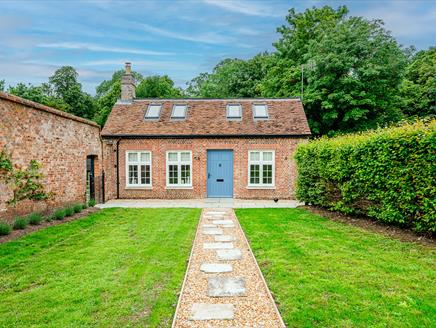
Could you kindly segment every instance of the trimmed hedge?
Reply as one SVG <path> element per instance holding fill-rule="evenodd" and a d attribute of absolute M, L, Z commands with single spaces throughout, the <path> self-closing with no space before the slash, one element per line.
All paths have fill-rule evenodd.
<path fill-rule="evenodd" d="M 349 214 L 362 214 L 383 222 L 413 229 L 419 232 L 436 233 L 436 119 L 428 122 L 419 121 L 396 127 L 381 129 L 364 133 L 347 135 L 334 138 L 323 138 L 304 144 L 299 145 L 295 155 L 298 169 L 297 198 L 305 202 Z"/>

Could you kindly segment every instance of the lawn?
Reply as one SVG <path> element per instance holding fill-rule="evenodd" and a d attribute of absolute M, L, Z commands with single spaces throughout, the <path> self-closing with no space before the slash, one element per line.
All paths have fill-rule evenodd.
<path fill-rule="evenodd" d="M 198 209 L 106 209 L 79 220 L 44 229 L 12 242 L 0 245 L 0 327 L 170 327 L 185 270 L 200 213 Z"/>
<path fill-rule="evenodd" d="M 269 286 L 277 301 L 284 320 L 289 327 L 434 327 L 436 323 L 436 254 L 435 249 L 395 240 L 351 226 L 328 220 L 301 209 L 238 209 L 237 214 Z"/>

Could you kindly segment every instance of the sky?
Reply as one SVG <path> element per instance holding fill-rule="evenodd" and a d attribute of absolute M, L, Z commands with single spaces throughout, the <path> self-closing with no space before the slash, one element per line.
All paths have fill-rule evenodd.
<path fill-rule="evenodd" d="M 80 80 L 85 91 L 95 95 L 95 87 L 105 79 L 109 79 L 114 71 L 122 69 L 125 61 L 130 61 L 134 70 L 146 75 L 168 74 L 178 86 L 185 87 L 187 82 L 202 72 L 210 71 L 223 58 L 249 58 L 262 51 L 274 51 L 272 43 L 279 38 L 275 28 L 286 23 L 285 18 L 288 10 L 293 7 L 298 11 L 304 11 L 307 7 L 329 5 L 335 8 L 343 4 L 349 8 L 351 16 L 363 16 L 369 19 L 383 19 L 386 27 L 405 48 L 413 44 L 417 49 L 426 49 L 431 46 L 436 46 L 436 0 L 416 1 L 393 0 L 389 1 L 366 0 L 342 1 L 244 0 L 209 0 L 111 1 L 107 0 L 89 1 L 0 0 L 0 80 L 6 79 L 6 86 L 22 82 L 36 84 L 46 82 L 56 69 L 64 65 L 71 65 L 78 71 Z"/>

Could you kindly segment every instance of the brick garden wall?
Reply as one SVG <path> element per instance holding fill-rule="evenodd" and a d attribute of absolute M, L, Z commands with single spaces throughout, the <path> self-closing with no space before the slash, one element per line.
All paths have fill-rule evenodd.
<path fill-rule="evenodd" d="M 17 97 L 0 92 L 0 149 L 6 149 L 12 156 L 13 163 L 25 168 L 31 160 L 36 160 L 43 165 L 41 171 L 44 175 L 43 181 L 47 191 L 55 194 L 52 200 L 45 202 L 37 202 L 25 201 L 21 202 L 14 208 L 6 205 L 6 201 L 11 198 L 11 189 L 4 185 L 0 185 L 0 219 L 9 219 L 16 215 L 26 214 L 33 211 L 44 211 L 69 203 L 85 201 L 86 183 L 86 155 L 96 155 L 95 174 L 97 182 L 101 181 L 101 172 L 102 154 L 99 127 L 93 122 Z M 101 188 L 96 184 L 96 198 L 99 199 Z"/>
<path fill-rule="evenodd" d="M 280 138 L 250 139 L 234 138 L 222 139 L 121 139 L 119 147 L 120 198 L 166 198 L 170 199 L 181 198 L 207 198 L 207 149 L 229 149 L 234 151 L 234 198 L 247 199 L 271 199 L 275 198 L 286 199 L 293 199 L 297 172 L 293 158 L 293 153 L 298 143 L 307 141 L 304 139 Z M 248 189 L 248 150 L 275 150 L 275 189 Z M 167 150 L 192 150 L 193 163 L 192 174 L 192 189 L 166 189 L 166 154 Z M 129 150 L 143 150 L 152 152 L 152 189 L 126 189 L 126 182 L 125 153 Z M 116 198 L 116 140 L 103 140 L 104 155 L 104 166 L 106 177 L 106 199 Z"/>

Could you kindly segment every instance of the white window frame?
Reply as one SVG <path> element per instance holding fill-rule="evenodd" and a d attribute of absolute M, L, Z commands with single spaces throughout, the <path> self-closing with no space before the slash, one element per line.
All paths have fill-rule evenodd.
<path fill-rule="evenodd" d="M 248 184 L 247 182 L 248 187 L 255 188 L 275 188 L 275 150 L 248 150 L 248 169 L 247 176 Z M 272 184 L 267 184 L 263 183 L 263 165 L 267 165 L 272 164 Z M 259 165 L 259 184 L 251 183 L 250 171 L 250 167 L 252 164 Z M 272 152 L 272 161 L 263 161 L 263 152 Z M 259 152 L 260 156 L 258 161 L 252 160 L 250 154 L 255 152 Z"/>
<path fill-rule="evenodd" d="M 150 103 L 148 106 L 146 111 L 144 115 L 144 119 L 147 120 L 159 120 L 160 118 L 161 113 L 162 109 L 162 104 L 160 103 Z M 160 106 L 158 114 L 158 116 L 150 117 L 147 116 L 149 112 L 151 106 Z"/>
<path fill-rule="evenodd" d="M 126 175 L 126 188 L 152 188 L 152 153 L 151 151 L 143 150 L 127 150 L 125 153 L 125 159 L 126 165 L 125 169 Z M 140 183 L 141 179 L 141 175 L 140 166 L 142 165 L 150 165 L 150 182 L 149 184 L 145 183 L 145 184 Z M 138 182 L 137 184 L 133 184 L 129 183 L 129 165 L 136 165 L 138 168 Z M 148 153 L 151 159 L 147 162 L 142 162 L 141 159 L 141 154 L 144 153 Z M 138 161 L 134 162 L 130 162 L 129 159 L 129 154 L 131 154 L 132 153 L 136 153 L 138 157 Z"/>
<path fill-rule="evenodd" d="M 268 105 L 264 103 L 253 103 L 252 107 L 253 117 L 254 120 L 268 120 L 269 118 L 269 116 Z M 266 116 L 256 116 L 255 113 L 255 106 L 265 106 Z"/>
<path fill-rule="evenodd" d="M 193 174 L 193 172 L 192 151 L 188 150 L 170 150 L 166 152 L 166 187 L 169 188 L 177 188 L 181 189 L 186 188 L 192 188 Z M 188 184 L 181 184 L 181 166 L 187 164 L 191 165 L 190 166 L 190 183 Z M 169 179 L 169 165 L 177 165 L 178 167 L 178 183 L 176 184 L 170 184 Z M 169 162 L 169 154 L 171 153 L 177 153 L 178 158 L 176 162 Z M 182 161 L 181 158 L 181 153 L 189 153 L 190 157 L 189 161 Z"/>
<path fill-rule="evenodd" d="M 185 120 L 187 116 L 188 106 L 189 105 L 181 103 L 177 104 L 177 103 L 173 105 L 171 115 L 171 119 L 174 120 Z M 175 108 L 178 106 L 183 106 L 185 107 L 184 112 L 184 116 L 174 116 Z"/>
<path fill-rule="evenodd" d="M 226 109 L 226 116 L 227 120 L 234 120 L 238 121 L 242 120 L 243 112 L 242 105 L 238 103 L 228 103 Z M 239 110 L 240 116 L 229 116 L 229 110 L 231 106 L 238 106 L 239 108 Z"/>

